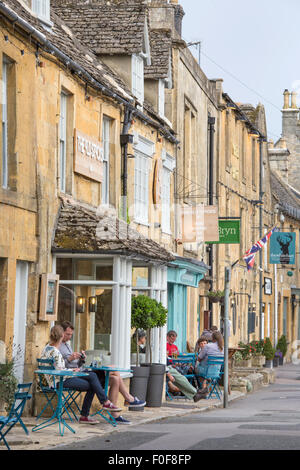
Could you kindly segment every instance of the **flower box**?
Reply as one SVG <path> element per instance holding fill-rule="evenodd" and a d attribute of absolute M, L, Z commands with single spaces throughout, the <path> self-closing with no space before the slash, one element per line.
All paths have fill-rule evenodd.
<path fill-rule="evenodd" d="M 266 360 L 264 355 L 257 355 L 259 356 L 254 356 L 251 358 L 252 366 L 255 367 L 263 367 L 263 364 L 264 366 Z"/>
<path fill-rule="evenodd" d="M 252 366 L 252 362 L 251 357 L 250 359 L 246 359 L 237 361 L 235 361 L 235 366 L 237 367 L 241 367 L 250 368 Z"/>

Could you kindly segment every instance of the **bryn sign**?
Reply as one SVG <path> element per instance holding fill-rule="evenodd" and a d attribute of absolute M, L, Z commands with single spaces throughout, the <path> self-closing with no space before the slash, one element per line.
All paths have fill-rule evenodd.
<path fill-rule="evenodd" d="M 219 218 L 218 224 L 219 226 L 219 241 L 209 241 L 206 243 L 227 244 L 239 244 L 240 242 L 240 219 L 225 219 Z"/>

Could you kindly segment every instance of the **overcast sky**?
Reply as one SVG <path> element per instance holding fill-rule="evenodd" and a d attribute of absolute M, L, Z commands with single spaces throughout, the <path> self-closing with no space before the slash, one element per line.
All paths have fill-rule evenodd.
<path fill-rule="evenodd" d="M 201 67 L 208 78 L 224 78 L 223 89 L 235 102 L 251 103 L 255 105 L 261 102 L 265 106 L 267 118 L 268 138 L 276 141 L 281 134 L 281 111 L 283 104 L 283 92 L 285 88 L 299 90 L 298 107 L 300 103 L 300 0 L 253 0 L 249 2 L 238 0 L 179 0 L 185 11 L 185 15 L 183 19 L 183 38 L 188 42 L 201 40 Z M 198 50 L 191 45 L 190 51 L 198 58 Z"/>

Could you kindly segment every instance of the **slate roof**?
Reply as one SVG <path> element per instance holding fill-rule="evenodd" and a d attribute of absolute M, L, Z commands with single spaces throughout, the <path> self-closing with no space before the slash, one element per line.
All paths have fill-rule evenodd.
<path fill-rule="evenodd" d="M 170 62 L 172 43 L 172 37 L 171 30 L 162 29 L 158 30 L 151 30 L 149 35 L 150 37 L 151 63 L 151 65 L 146 65 L 144 69 L 144 74 L 145 78 L 152 78 L 154 79 L 167 78 L 169 72 Z"/>
<path fill-rule="evenodd" d="M 85 45 L 92 49 L 97 54 L 121 54 L 130 55 L 141 52 L 143 49 L 144 27 L 147 16 L 147 8 L 144 2 L 112 0 L 108 2 L 104 0 L 93 1 L 89 0 L 51 0 L 51 6 L 67 25 Z"/>
<path fill-rule="evenodd" d="M 73 33 L 55 13 L 51 9 L 51 19 L 53 26 L 50 32 L 41 26 L 41 22 L 16 0 L 7 0 L 3 3 L 24 20 L 45 36 L 52 44 L 86 70 L 91 76 L 109 89 L 130 101 L 133 97 L 130 91 L 120 77 L 116 74 L 105 64 L 89 49 L 83 46 Z"/>
<path fill-rule="evenodd" d="M 274 172 L 270 172 L 271 188 L 273 196 L 276 200 L 280 207 L 283 213 L 295 219 L 300 220 L 300 199 L 292 188 L 285 184 Z"/>
<path fill-rule="evenodd" d="M 61 198 L 61 203 L 53 236 L 52 251 L 74 252 L 83 253 L 96 253 L 100 254 L 109 253 L 123 254 L 131 257 L 135 259 L 151 260 L 162 263 L 166 263 L 175 259 L 171 253 L 154 241 L 143 236 L 125 222 L 117 218 L 111 210 L 97 209 L 69 198 Z"/>

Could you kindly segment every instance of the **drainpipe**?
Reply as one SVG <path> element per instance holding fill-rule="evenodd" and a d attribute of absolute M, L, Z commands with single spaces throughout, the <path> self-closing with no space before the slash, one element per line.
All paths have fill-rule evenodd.
<path fill-rule="evenodd" d="M 263 189 L 263 151 L 262 147 L 264 138 L 260 135 L 259 142 L 259 163 L 260 167 L 259 182 L 259 199 L 261 202 L 259 206 L 259 239 L 263 238 L 262 237 L 263 213 L 262 200 L 264 194 Z M 262 305 L 263 273 L 263 255 L 262 248 L 259 252 L 259 264 L 260 268 L 259 273 L 259 313 L 260 319 L 259 317 L 260 333 L 260 339 L 264 339 L 264 333 L 263 329 L 264 325 L 264 314 L 262 310 Z"/>
<path fill-rule="evenodd" d="M 215 118 L 208 115 L 209 137 L 209 183 L 208 187 L 209 191 L 208 198 L 209 205 L 213 205 L 214 199 L 213 195 L 214 185 L 214 137 L 215 127 L 214 129 L 215 122 Z M 213 244 L 209 244 L 209 256 L 210 276 L 211 280 L 210 281 L 210 290 L 214 289 L 213 288 Z M 210 326 L 212 326 L 212 303 L 209 299 L 209 311 L 211 312 L 210 319 Z"/>

